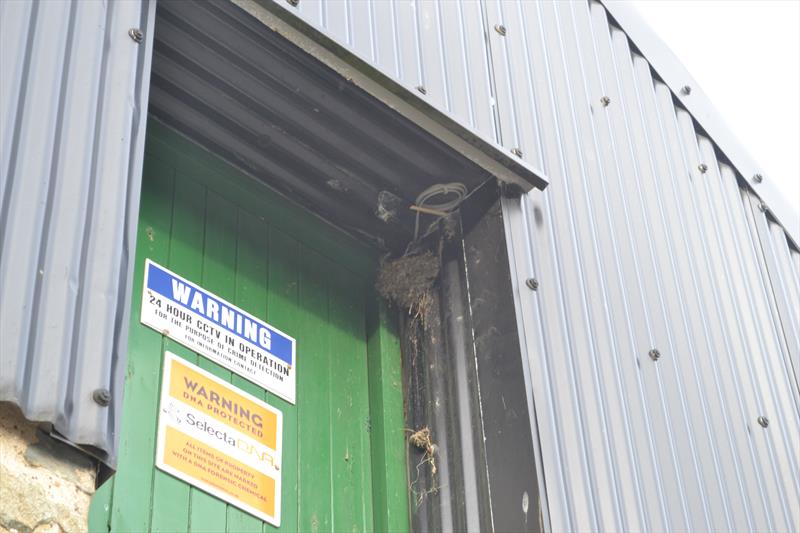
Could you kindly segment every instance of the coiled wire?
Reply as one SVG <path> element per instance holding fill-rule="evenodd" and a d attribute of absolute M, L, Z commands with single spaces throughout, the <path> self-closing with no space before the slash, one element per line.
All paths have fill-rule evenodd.
<path fill-rule="evenodd" d="M 438 184 L 431 186 L 417 196 L 415 206 L 421 208 L 425 208 L 434 211 L 444 214 L 448 214 L 458 207 L 467 195 L 468 189 L 464 184 L 457 182 Z M 414 241 L 419 238 L 419 225 L 421 212 L 416 210 Z M 432 200 L 440 196 L 444 198 L 436 202 Z"/>

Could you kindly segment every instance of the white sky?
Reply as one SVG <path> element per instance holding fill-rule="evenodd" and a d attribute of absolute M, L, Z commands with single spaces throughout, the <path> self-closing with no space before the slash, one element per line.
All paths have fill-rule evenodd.
<path fill-rule="evenodd" d="M 770 180 L 785 196 L 796 212 L 800 212 L 800 0 L 631 0 L 646 21 L 681 61 L 712 101 L 726 123 L 758 164 L 762 165 L 765 180 Z"/>

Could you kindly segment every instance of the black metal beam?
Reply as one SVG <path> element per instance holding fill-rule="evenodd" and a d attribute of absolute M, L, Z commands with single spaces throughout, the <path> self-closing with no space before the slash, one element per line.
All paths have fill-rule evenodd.
<path fill-rule="evenodd" d="M 494 531 L 540 531 L 539 498 L 531 414 L 528 409 L 526 386 L 511 281 L 499 188 L 495 188 L 491 205 L 480 217 L 469 212 L 469 205 L 463 216 L 474 221 L 474 225 L 464 234 L 464 246 L 471 314 L 480 390 L 480 407 L 483 424 Z"/>
<path fill-rule="evenodd" d="M 441 257 L 441 272 L 434 291 L 436 318 L 423 326 L 417 321 L 405 320 L 403 326 L 408 422 L 411 429 L 429 428 L 435 447 L 436 474 L 425 461 L 425 451 L 409 446 L 410 480 L 417 480 L 412 488 L 412 528 L 418 531 L 536 531 L 541 529 L 533 442 L 512 291 L 500 200 L 501 188 L 492 180 L 473 193 L 439 231 L 429 237 L 428 247 Z"/>

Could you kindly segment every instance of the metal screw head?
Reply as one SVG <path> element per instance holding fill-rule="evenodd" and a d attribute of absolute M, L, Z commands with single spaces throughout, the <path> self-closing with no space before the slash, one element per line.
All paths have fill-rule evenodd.
<path fill-rule="evenodd" d="M 754 182 L 758 184 L 763 182 L 763 175 L 759 173 L 755 174 L 754 173 L 753 179 L 752 177 L 753 181 Z"/>
<path fill-rule="evenodd" d="M 692 91 L 692 88 L 688 85 L 684 85 L 681 89 L 681 93 L 685 95 L 690 95 Z"/>
<path fill-rule="evenodd" d="M 495 31 L 502 36 L 506 36 L 507 30 L 505 26 L 501 24 L 498 24 L 494 26 Z"/>
<path fill-rule="evenodd" d="M 539 282 L 534 278 L 528 278 L 525 283 L 528 288 L 534 291 L 538 290 Z"/>
<path fill-rule="evenodd" d="M 111 401 L 111 396 L 110 392 L 106 389 L 96 389 L 92 395 L 93 400 L 99 405 L 104 407 L 109 405 Z"/>
<path fill-rule="evenodd" d="M 511 150 L 512 154 L 513 154 L 518 157 L 522 157 L 523 153 L 520 148 L 516 147 L 518 148 L 514 148 Z"/>
<path fill-rule="evenodd" d="M 758 424 L 765 428 L 769 426 L 769 422 L 768 418 L 762 415 L 757 418 Z"/>
<path fill-rule="evenodd" d="M 763 213 L 765 213 L 768 211 L 768 207 L 765 203 L 761 202 L 758 206 L 759 210 Z"/>
<path fill-rule="evenodd" d="M 427 91 L 425 87 L 421 85 L 420 85 L 416 87 L 417 91 L 421 93 L 422 94 L 427 94 Z"/>
<path fill-rule="evenodd" d="M 603 106 L 603 107 L 607 107 L 610 103 L 611 101 L 610 97 L 606 96 L 602 96 L 604 97 L 601 97 L 600 101 Z"/>
<path fill-rule="evenodd" d="M 295 7 L 299 4 L 299 0 L 287 0 L 287 2 L 290 6 Z"/>
<path fill-rule="evenodd" d="M 698 169 L 701 173 L 705 173 L 708 171 L 708 167 L 706 164 L 702 163 L 698 165 Z"/>
<path fill-rule="evenodd" d="M 661 355 L 659 350 L 657 349 L 651 349 L 648 353 L 649 357 L 654 361 L 656 361 L 660 359 Z"/>
<path fill-rule="evenodd" d="M 136 28 L 131 28 L 127 31 L 129 36 L 134 42 L 139 43 L 141 43 L 143 39 L 143 33 L 140 29 Z"/>

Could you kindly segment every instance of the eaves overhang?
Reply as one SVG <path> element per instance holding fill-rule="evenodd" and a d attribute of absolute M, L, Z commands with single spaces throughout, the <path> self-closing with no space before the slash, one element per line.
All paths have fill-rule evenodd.
<path fill-rule="evenodd" d="M 470 192 L 489 180 L 497 179 L 525 190 L 545 187 L 548 182 L 521 160 L 484 141 L 439 112 L 386 81 L 376 82 L 377 73 L 334 50 L 333 43 L 320 43 L 310 30 L 297 28 L 254 1 L 225 0 L 200 3 L 160 2 L 157 12 L 149 115 L 336 225 L 383 248 L 395 249 L 413 239 L 415 214 L 410 209 L 418 195 L 434 184 L 459 182 Z"/>
<path fill-rule="evenodd" d="M 516 184 L 526 192 L 534 188 L 543 190 L 548 185 L 548 181 L 541 169 L 535 168 L 515 154 L 455 119 L 452 115 L 418 93 L 398 82 L 336 41 L 295 15 L 289 10 L 290 4 L 271 0 L 229 0 L 255 17 L 268 27 L 313 56 L 357 87 L 364 91 L 491 173 L 503 182 Z"/>
<path fill-rule="evenodd" d="M 789 241 L 800 251 L 800 214 L 788 201 L 729 128 L 709 98 L 681 62 L 643 19 L 633 6 L 626 2 L 607 0 L 599 0 L 617 24 L 626 34 L 647 60 L 658 75 L 671 90 L 676 100 L 680 102 L 714 143 L 717 149 L 733 166 L 740 175 L 747 188 L 759 197 L 768 213 L 781 225 Z"/>

